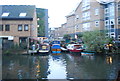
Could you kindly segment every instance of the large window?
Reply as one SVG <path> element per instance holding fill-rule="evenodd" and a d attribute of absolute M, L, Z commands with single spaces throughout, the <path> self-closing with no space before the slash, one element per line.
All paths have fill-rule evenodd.
<path fill-rule="evenodd" d="M 90 9 L 90 0 L 83 0 L 82 7 L 82 11 Z"/>
<path fill-rule="evenodd" d="M 0 31 L 3 31 L 3 25 L 0 25 Z"/>
<path fill-rule="evenodd" d="M 22 25 L 18 25 L 18 31 L 22 31 Z"/>
<path fill-rule="evenodd" d="M 83 26 L 83 31 L 90 31 L 90 23 L 84 23 Z"/>
<path fill-rule="evenodd" d="M 95 15 L 99 15 L 99 9 L 95 9 Z"/>
<path fill-rule="evenodd" d="M 114 16 L 115 14 L 115 9 L 114 5 L 111 5 L 110 8 L 110 16 Z"/>
<path fill-rule="evenodd" d="M 85 12 L 81 15 L 83 15 L 83 18 L 81 19 L 85 20 L 89 20 L 90 18 L 90 11 L 86 12 Z"/>
<path fill-rule="evenodd" d="M 10 31 L 10 25 L 5 25 L 5 31 Z"/>
<path fill-rule="evenodd" d="M 28 25 L 24 25 L 24 31 L 28 31 L 29 29 Z"/>

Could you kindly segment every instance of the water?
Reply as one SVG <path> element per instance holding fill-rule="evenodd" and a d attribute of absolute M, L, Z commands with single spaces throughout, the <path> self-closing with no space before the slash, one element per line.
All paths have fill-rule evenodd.
<path fill-rule="evenodd" d="M 39 55 L 13 55 L 15 54 L 8 55 L 4 55 L 3 53 L 3 60 L 2 69 L 3 73 L 2 75 L 3 79 L 116 79 L 118 70 L 120 70 L 120 55 L 104 56 L 96 55 L 98 56 L 84 56 L 84 57 L 79 55 L 79 54 L 61 53 L 62 54 L 57 54 Z"/>

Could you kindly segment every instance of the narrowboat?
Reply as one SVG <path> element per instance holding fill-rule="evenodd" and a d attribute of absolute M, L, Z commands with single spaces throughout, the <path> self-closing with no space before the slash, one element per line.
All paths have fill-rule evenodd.
<path fill-rule="evenodd" d="M 46 44 L 44 43 L 39 45 L 39 49 L 38 52 L 41 53 L 49 53 L 50 52 L 50 48 L 49 44 Z"/>
<path fill-rule="evenodd" d="M 85 49 L 83 49 L 81 44 L 68 44 L 67 49 L 71 52 L 81 52 Z"/>
<path fill-rule="evenodd" d="M 67 52 L 69 50 L 67 48 L 63 47 L 61 47 L 61 51 L 63 52 Z"/>
<path fill-rule="evenodd" d="M 53 40 L 51 49 L 52 53 L 61 53 L 60 41 L 54 41 Z"/>

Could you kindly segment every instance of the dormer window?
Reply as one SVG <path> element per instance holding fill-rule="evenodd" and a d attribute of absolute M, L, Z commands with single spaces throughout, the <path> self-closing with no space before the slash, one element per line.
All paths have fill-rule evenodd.
<path fill-rule="evenodd" d="M 9 16 L 9 13 L 6 12 L 2 14 L 2 17 L 6 17 Z"/>
<path fill-rule="evenodd" d="M 28 14 L 26 13 L 21 13 L 20 12 L 19 17 L 24 17 Z"/>

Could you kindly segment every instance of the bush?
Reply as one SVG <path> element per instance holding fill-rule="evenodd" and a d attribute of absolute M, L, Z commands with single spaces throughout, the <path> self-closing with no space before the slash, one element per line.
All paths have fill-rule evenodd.
<path fill-rule="evenodd" d="M 104 30 L 103 32 L 99 31 L 86 31 L 88 32 L 84 32 L 83 35 L 82 40 L 83 38 L 84 44 L 85 44 L 87 48 L 85 49 L 98 52 L 103 52 L 104 50 L 104 44 L 112 43 L 112 39 L 108 37 L 104 36 L 106 35 L 106 33 Z"/>

